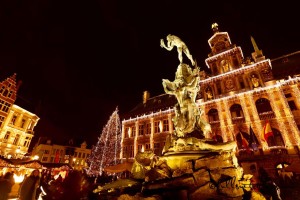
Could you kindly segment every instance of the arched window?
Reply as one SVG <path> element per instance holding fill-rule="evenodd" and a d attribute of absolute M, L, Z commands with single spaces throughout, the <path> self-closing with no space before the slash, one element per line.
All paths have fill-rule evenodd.
<path fill-rule="evenodd" d="M 268 99 L 264 98 L 261 98 L 259 99 L 255 102 L 258 113 L 259 114 L 267 112 L 273 112 L 272 108 Z"/>
<path fill-rule="evenodd" d="M 285 146 L 284 143 L 282 136 L 279 130 L 272 128 L 273 136 L 268 137 L 267 141 L 268 145 L 268 146 L 272 147 L 273 146 Z"/>
<path fill-rule="evenodd" d="M 259 99 L 255 102 L 257 110 L 258 113 L 261 120 L 263 120 L 273 118 L 275 117 L 275 115 L 270 104 L 269 100 L 264 98 L 261 98 Z"/>
<path fill-rule="evenodd" d="M 235 124 L 241 122 L 239 123 L 243 123 L 245 122 L 244 117 L 243 111 L 241 105 L 237 104 L 233 104 L 230 108 L 231 118 L 232 118 L 232 122 Z"/>
<path fill-rule="evenodd" d="M 235 104 L 231 106 L 230 109 L 231 114 L 232 118 L 240 117 L 244 117 L 243 111 L 241 105 L 237 104 Z"/>
<path fill-rule="evenodd" d="M 218 110 L 216 109 L 210 109 L 208 113 L 209 122 L 214 122 L 219 121 Z"/>

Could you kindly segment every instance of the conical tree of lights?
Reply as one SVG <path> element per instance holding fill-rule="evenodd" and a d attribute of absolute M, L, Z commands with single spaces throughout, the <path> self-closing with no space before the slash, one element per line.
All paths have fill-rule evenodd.
<path fill-rule="evenodd" d="M 93 146 L 91 154 L 87 160 L 89 165 L 89 167 L 87 170 L 87 174 L 92 175 L 99 176 L 97 175 L 102 175 L 103 169 L 108 166 L 117 164 L 119 158 L 121 147 L 121 124 L 118 112 L 118 107 L 117 107 L 110 117 L 107 123 L 103 129 L 101 134 L 96 145 L 94 146 Z"/>

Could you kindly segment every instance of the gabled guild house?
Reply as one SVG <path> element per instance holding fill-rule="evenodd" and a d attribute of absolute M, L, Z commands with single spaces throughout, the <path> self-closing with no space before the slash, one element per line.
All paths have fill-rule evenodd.
<path fill-rule="evenodd" d="M 34 129 L 38 122 L 40 118 L 35 114 L 31 112 L 16 104 L 18 88 L 19 88 L 20 84 L 17 84 L 16 78 L 16 74 L 11 75 L 4 80 L 0 82 L 0 155 L 9 158 L 22 158 L 28 153 L 28 149 L 32 140 L 34 136 Z"/>
<path fill-rule="evenodd" d="M 204 62 L 209 70 L 200 72 L 200 90 L 197 97 L 197 104 L 203 112 L 203 117 L 212 126 L 212 132 L 209 137 L 220 142 L 236 141 L 238 146 L 236 153 L 239 161 L 246 173 L 256 173 L 261 166 L 268 171 L 271 176 L 278 176 L 284 171 L 293 174 L 289 176 L 296 176 L 299 171 L 290 169 L 300 169 L 300 158 L 299 154 L 300 136 L 300 51 L 291 53 L 272 59 L 266 58 L 252 36 L 250 39 L 253 46 L 253 53 L 248 56 L 244 56 L 242 48 L 232 43 L 228 32 L 219 31 L 217 23 L 212 25 L 213 35 L 207 40 L 211 50 Z M 162 155 L 166 137 L 174 132 L 172 119 L 174 115 L 173 106 L 177 103 L 174 96 L 166 94 L 150 97 L 150 92 L 144 91 L 142 101 L 122 118 L 122 147 L 121 158 L 132 160 L 138 151 L 153 150 L 156 155 Z"/>

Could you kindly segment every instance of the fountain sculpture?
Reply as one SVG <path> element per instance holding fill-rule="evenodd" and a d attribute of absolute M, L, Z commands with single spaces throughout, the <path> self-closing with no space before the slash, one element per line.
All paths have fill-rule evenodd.
<path fill-rule="evenodd" d="M 237 145 L 235 141 L 223 143 L 218 143 L 207 138 L 211 130 L 210 124 L 205 121 L 202 117 L 202 113 L 196 102 L 196 97 L 200 88 L 199 83 L 200 79 L 199 74 L 199 70 L 188 49 L 184 42 L 181 41 L 179 37 L 172 35 L 167 35 L 167 46 L 161 38 L 161 47 L 171 51 L 176 46 L 180 62 L 176 71 L 174 82 L 163 78 L 162 83 L 164 90 L 167 94 L 175 95 L 178 103 L 174 106 L 175 114 L 173 121 L 175 129 L 173 134 L 168 137 L 163 151 L 163 155 L 159 157 L 151 151 L 140 152 L 136 155 L 131 172 L 133 178 L 142 182 L 142 195 L 147 196 L 158 197 L 164 199 L 187 199 L 191 200 L 206 199 L 245 199 L 245 194 L 248 194 L 253 199 L 266 199 L 259 193 L 252 191 L 250 182 L 252 175 L 243 174 L 243 169 L 239 165 L 235 153 Z M 187 64 L 183 62 L 183 57 L 182 52 L 186 55 L 194 67 L 193 69 Z"/>

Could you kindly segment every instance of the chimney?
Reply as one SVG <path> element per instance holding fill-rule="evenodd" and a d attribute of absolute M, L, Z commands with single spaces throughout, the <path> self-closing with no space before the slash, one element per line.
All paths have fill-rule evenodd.
<path fill-rule="evenodd" d="M 143 94 L 143 104 L 145 104 L 150 97 L 150 95 L 149 91 L 144 91 Z"/>

